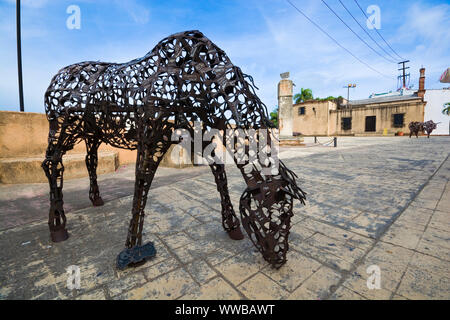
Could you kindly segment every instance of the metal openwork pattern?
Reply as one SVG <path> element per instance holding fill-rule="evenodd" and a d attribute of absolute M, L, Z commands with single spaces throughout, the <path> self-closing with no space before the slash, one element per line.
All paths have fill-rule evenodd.
<path fill-rule="evenodd" d="M 50 124 L 48 147 L 45 160 L 42 165 L 50 183 L 50 200 L 49 227 L 53 242 L 67 240 L 66 219 L 63 207 L 63 154 L 81 140 L 85 141 L 87 148 L 86 164 L 89 172 L 90 182 L 89 197 L 95 207 L 103 204 L 97 182 L 96 169 L 98 160 L 97 151 L 101 143 L 106 143 L 118 148 L 137 149 L 136 176 L 132 213 L 125 249 L 118 258 L 119 268 L 144 260 L 156 252 L 148 245 L 142 245 L 142 235 L 147 195 L 159 163 L 171 145 L 180 141 L 171 141 L 173 130 L 184 129 L 194 135 L 193 121 L 202 121 L 204 133 L 209 129 L 228 130 L 242 129 L 236 134 L 239 139 L 250 129 L 266 129 L 274 127 L 267 117 L 267 109 L 257 96 L 252 78 L 233 65 L 225 53 L 199 31 L 187 31 L 170 36 L 159 42 L 155 48 L 143 57 L 126 63 L 81 62 L 64 68 L 54 76 L 45 94 L 46 113 Z M 304 203 L 305 193 L 297 186 L 295 174 L 281 163 L 273 175 L 262 175 L 260 169 L 271 166 L 265 162 L 242 163 L 235 160 L 248 186 L 240 201 L 240 211 L 243 225 L 255 245 L 267 261 L 277 268 L 285 263 L 288 246 L 288 238 L 294 198 Z M 221 197 L 223 227 L 232 239 L 243 239 L 239 220 L 235 213 L 229 195 L 224 164 L 210 164 Z"/>
<path fill-rule="evenodd" d="M 437 128 L 437 124 L 435 123 L 431 120 L 430 120 L 423 123 L 424 132 L 426 133 L 428 138 L 429 138 L 433 130 Z"/>
<path fill-rule="evenodd" d="M 427 135 L 428 139 L 433 130 L 437 128 L 437 124 L 435 123 L 431 120 L 424 122 L 420 122 L 414 121 L 409 123 L 410 137 L 410 139 L 413 134 L 418 138 L 418 136 L 419 132 L 423 132 Z"/>

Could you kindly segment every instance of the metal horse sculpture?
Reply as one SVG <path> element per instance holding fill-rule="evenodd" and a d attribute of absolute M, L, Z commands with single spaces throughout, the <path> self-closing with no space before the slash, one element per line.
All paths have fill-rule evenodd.
<path fill-rule="evenodd" d="M 435 123 L 431 120 L 424 122 L 420 122 L 414 121 L 409 123 L 409 127 L 410 133 L 409 138 L 410 136 L 410 139 L 413 134 L 418 138 L 418 136 L 419 132 L 423 132 L 426 133 L 428 138 L 429 138 L 433 130 L 437 128 L 437 123 Z"/>
<path fill-rule="evenodd" d="M 200 120 L 203 124 L 203 131 L 212 128 L 223 130 L 233 128 L 250 129 L 262 129 L 274 127 L 267 117 L 267 109 L 256 95 L 252 79 L 231 63 L 226 54 L 199 31 L 186 31 L 165 38 L 151 51 L 143 57 L 123 64 L 98 62 L 81 62 L 61 69 L 53 78 L 45 94 L 46 113 L 49 123 L 49 136 L 46 157 L 42 164 L 50 185 L 50 197 L 49 226 L 52 242 L 65 241 L 68 237 L 63 202 L 63 154 L 81 140 L 85 141 L 87 149 L 86 163 L 90 180 L 89 197 L 95 207 L 103 204 L 96 177 L 97 151 L 102 142 L 120 148 L 137 150 L 135 190 L 129 228 L 124 250 L 118 255 L 117 266 L 121 268 L 143 261 L 156 253 L 152 243 L 142 244 L 144 213 L 148 192 L 159 163 L 171 144 L 179 142 L 170 140 L 174 130 L 182 128 L 193 134 L 192 122 Z M 235 160 L 248 186 L 240 199 L 239 207 L 243 226 L 255 246 L 273 267 L 278 268 L 285 264 L 288 247 L 288 238 L 294 198 L 304 203 L 305 194 L 297 185 L 294 173 L 285 167 L 281 160 L 277 173 L 269 176 L 261 174 L 261 169 L 266 163 L 239 163 Z M 210 164 L 221 198 L 223 227 L 231 239 L 243 239 L 239 220 L 235 213 L 229 195 L 224 164 Z"/>

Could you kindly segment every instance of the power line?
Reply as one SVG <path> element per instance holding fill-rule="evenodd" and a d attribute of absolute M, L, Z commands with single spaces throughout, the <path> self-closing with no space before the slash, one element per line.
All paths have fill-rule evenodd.
<path fill-rule="evenodd" d="M 341 0 L 339 0 L 339 1 L 344 8 L 350 15 L 353 19 L 360 27 L 369 37 L 375 44 L 391 58 L 394 59 L 394 60 L 390 62 L 396 62 L 394 57 L 381 46 L 380 46 L 378 42 L 374 40 L 370 34 L 359 22 L 348 9 L 343 3 Z"/>
<path fill-rule="evenodd" d="M 357 60 L 362 64 L 363 64 L 370 69 L 384 77 L 391 79 L 392 78 L 382 73 L 375 69 L 365 62 L 360 59 L 356 56 L 350 51 L 343 46 L 329 34 L 316 23 L 312 20 L 305 14 L 293 4 L 290 0 L 285 0 L 301 14 L 310 22 L 326 35 L 341 48 Z"/>
<path fill-rule="evenodd" d="M 377 33 L 386 44 L 400 59 L 404 60 L 405 59 L 401 57 L 388 43 L 384 38 L 379 32 L 377 29 L 378 28 L 374 28 Z M 362 8 L 357 1 L 358 0 L 354 0 L 354 1 L 357 5 L 366 18 L 367 19 L 369 19 L 365 12 Z"/>
<path fill-rule="evenodd" d="M 356 36 L 368 47 L 374 52 L 378 55 L 383 58 L 389 62 L 395 62 L 388 59 L 384 56 L 382 55 L 371 46 L 362 38 L 340 17 L 324 0 L 321 0 L 330 11 Z"/>

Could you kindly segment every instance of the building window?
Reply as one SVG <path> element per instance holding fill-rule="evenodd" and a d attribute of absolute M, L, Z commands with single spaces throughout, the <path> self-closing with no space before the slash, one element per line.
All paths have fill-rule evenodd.
<path fill-rule="evenodd" d="M 352 126 L 352 118 L 350 117 L 345 117 L 343 118 L 342 119 L 342 130 L 351 130 Z"/>
<path fill-rule="evenodd" d="M 400 128 L 404 126 L 404 114 L 394 114 L 393 117 L 393 125 L 394 127 L 398 127 Z"/>
<path fill-rule="evenodd" d="M 298 110 L 298 115 L 305 115 L 305 107 L 299 107 Z"/>

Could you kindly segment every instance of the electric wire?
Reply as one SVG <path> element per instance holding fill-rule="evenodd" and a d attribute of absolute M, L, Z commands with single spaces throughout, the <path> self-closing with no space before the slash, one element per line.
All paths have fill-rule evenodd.
<path fill-rule="evenodd" d="M 375 69 L 371 66 L 359 58 L 355 55 L 349 50 L 342 45 L 329 34 L 322 28 L 299 9 L 289 0 L 286 0 L 289 4 L 301 14 L 310 22 L 326 35 L 342 49 L 345 51 L 362 64 L 364 65 L 373 71 L 386 78 L 392 79 L 388 76 Z"/>
<path fill-rule="evenodd" d="M 344 8 L 350 15 L 353 19 L 360 27 L 369 37 L 376 45 L 392 59 L 394 60 L 390 62 L 396 62 L 395 60 L 396 58 L 394 57 L 381 46 L 380 45 L 370 34 L 359 22 L 350 11 L 344 4 L 341 0 L 339 0 L 339 1 Z"/>
<path fill-rule="evenodd" d="M 395 62 L 388 59 L 384 56 L 382 55 L 371 46 L 362 38 L 340 17 L 324 0 L 321 0 L 330 11 L 347 27 L 352 33 L 368 47 L 374 52 L 381 57 L 389 62 Z"/>
<path fill-rule="evenodd" d="M 386 44 L 393 52 L 395 54 L 402 60 L 406 60 L 400 56 L 389 44 L 380 33 L 377 28 L 374 28 L 377 33 Z M 357 1 L 358 0 L 354 0 L 354 1 L 357 5 L 363 14 L 366 18 L 367 19 L 369 19 L 365 12 L 362 8 Z"/>

